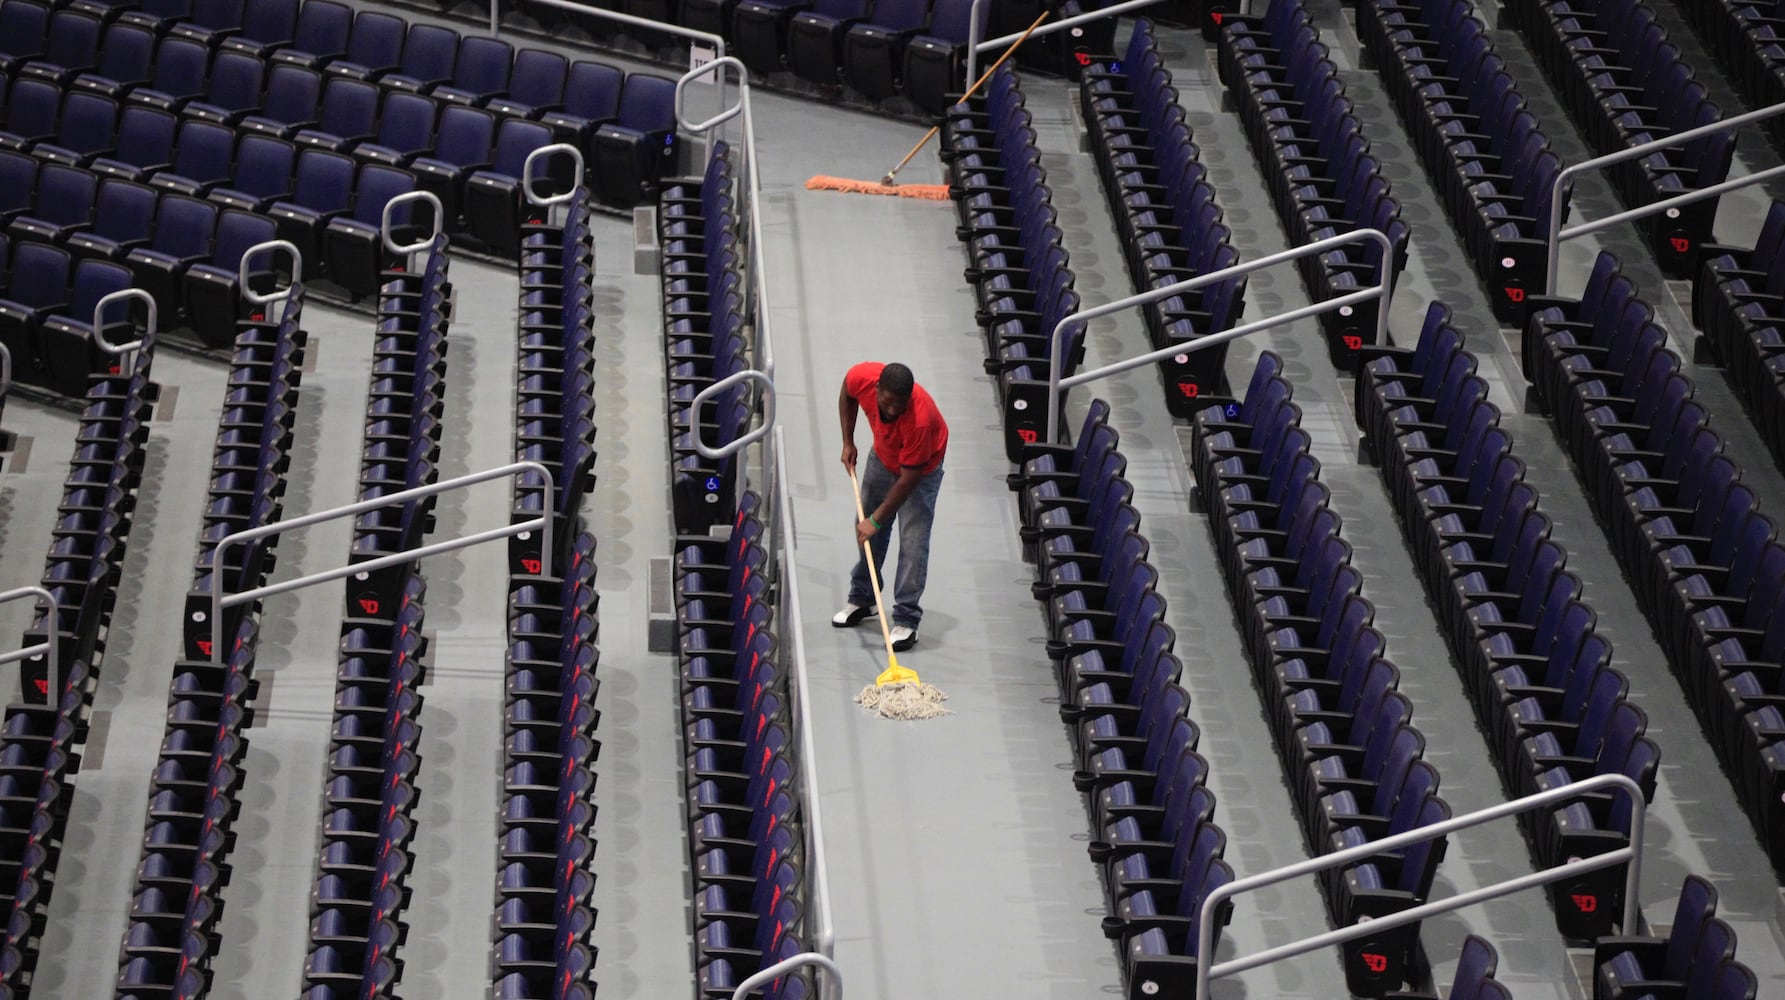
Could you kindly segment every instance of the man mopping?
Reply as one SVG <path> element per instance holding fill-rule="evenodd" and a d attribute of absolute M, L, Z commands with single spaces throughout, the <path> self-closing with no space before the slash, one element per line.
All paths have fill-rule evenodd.
<path fill-rule="evenodd" d="M 922 616 L 920 601 L 926 584 L 931 532 L 948 438 L 948 427 L 930 395 L 916 381 L 906 365 L 866 362 L 853 366 L 844 377 L 838 403 L 843 442 L 842 462 L 853 476 L 859 458 L 854 439 L 858 412 L 865 410 L 874 440 L 860 486 L 866 517 L 857 523 L 855 540 L 858 553 L 865 543 L 872 552 L 876 575 L 885 561 L 891 527 L 899 521 L 901 553 L 894 588 L 891 635 L 893 651 L 906 651 L 916 644 Z M 832 618 L 833 627 L 854 627 L 874 613 L 875 598 L 866 559 L 858 555 L 846 604 Z"/>

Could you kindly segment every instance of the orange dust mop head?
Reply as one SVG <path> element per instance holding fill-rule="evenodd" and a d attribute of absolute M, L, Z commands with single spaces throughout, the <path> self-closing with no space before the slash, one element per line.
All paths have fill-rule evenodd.
<path fill-rule="evenodd" d="M 880 582 L 871 551 L 871 543 L 863 541 L 863 555 L 869 569 L 876 607 L 888 659 L 888 667 L 867 687 L 856 696 L 856 702 L 883 718 L 899 720 L 922 720 L 952 714 L 940 705 L 948 697 L 931 685 L 922 683 L 916 672 L 899 664 L 893 649 L 884 609 Z M 858 522 L 866 519 L 856 473 L 850 469 L 858 515 Z"/>
<path fill-rule="evenodd" d="M 906 185 L 887 184 L 821 175 L 808 179 L 805 186 L 809 190 L 825 190 L 941 201 L 949 200 L 948 186 L 940 184 Z"/>

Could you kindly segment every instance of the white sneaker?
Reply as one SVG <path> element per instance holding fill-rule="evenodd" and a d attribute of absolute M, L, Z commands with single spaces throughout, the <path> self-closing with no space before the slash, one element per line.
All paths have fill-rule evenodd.
<path fill-rule="evenodd" d="M 916 644 L 918 636 L 917 629 L 903 625 L 895 625 L 890 630 L 890 635 L 892 642 L 892 647 L 895 652 L 905 651 L 911 648 Z"/>
<path fill-rule="evenodd" d="M 857 605 L 853 603 L 847 603 L 831 618 L 831 624 L 837 628 L 847 628 L 855 626 L 868 617 L 872 612 L 872 608 Z"/>

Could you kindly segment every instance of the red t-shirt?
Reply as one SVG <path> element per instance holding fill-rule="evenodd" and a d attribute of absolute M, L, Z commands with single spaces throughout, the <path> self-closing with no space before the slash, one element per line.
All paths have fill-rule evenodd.
<path fill-rule="evenodd" d="M 853 366 L 845 376 L 845 391 L 859 403 L 872 429 L 874 451 L 882 464 L 895 473 L 906 467 L 916 467 L 923 475 L 934 471 L 943 461 L 948 439 L 948 428 L 933 400 L 921 385 L 914 386 L 909 406 L 899 418 L 889 424 L 882 421 L 877 396 L 878 379 L 885 364 L 875 362 L 865 362 Z"/>

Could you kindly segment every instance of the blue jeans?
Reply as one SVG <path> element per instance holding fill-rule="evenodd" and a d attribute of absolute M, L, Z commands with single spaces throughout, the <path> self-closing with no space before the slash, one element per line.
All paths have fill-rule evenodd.
<path fill-rule="evenodd" d="M 901 555 L 896 576 L 891 623 L 918 629 L 922 615 L 920 601 L 926 585 L 932 524 L 944 469 L 940 466 L 921 478 L 917 486 L 890 520 L 870 538 L 869 544 L 877 573 L 882 570 L 894 523 L 900 526 Z M 885 499 L 897 478 L 896 474 L 885 468 L 870 447 L 862 476 L 862 499 L 865 510 L 870 513 Z M 875 602 L 866 560 L 858 556 L 852 575 L 848 602 L 863 607 L 873 607 Z"/>

